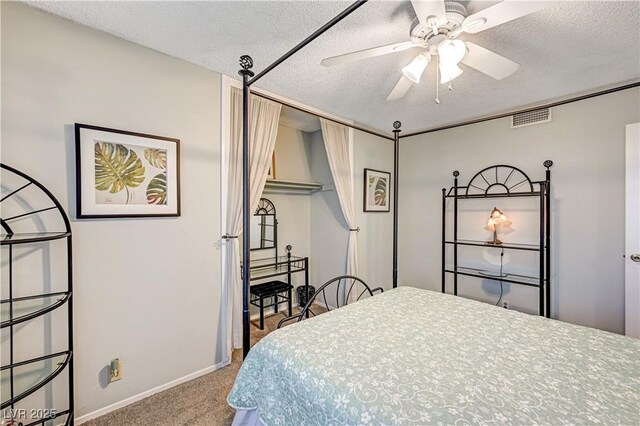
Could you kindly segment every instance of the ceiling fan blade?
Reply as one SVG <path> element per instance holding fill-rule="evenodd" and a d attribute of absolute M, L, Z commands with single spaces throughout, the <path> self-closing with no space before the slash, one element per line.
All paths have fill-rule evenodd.
<path fill-rule="evenodd" d="M 323 59 L 320 63 L 326 67 L 332 66 L 364 59 L 403 51 L 418 46 L 412 42 L 408 41 L 372 48 L 366 49 L 349 53 Z"/>
<path fill-rule="evenodd" d="M 477 33 L 496 26 L 529 14 L 550 6 L 552 3 L 548 1 L 532 1 L 510 0 L 505 0 L 497 4 L 467 17 L 461 26 L 466 33 Z"/>
<path fill-rule="evenodd" d="M 462 60 L 463 63 L 497 80 L 503 79 L 514 73 L 519 68 L 518 64 L 496 53 L 470 42 L 466 42 L 468 51 Z"/>
<path fill-rule="evenodd" d="M 428 18 L 432 16 L 437 18 L 439 24 L 446 23 L 446 12 L 444 0 L 411 0 L 414 10 L 419 21 L 424 25 L 432 26 L 428 24 Z"/>
<path fill-rule="evenodd" d="M 413 82 L 409 79 L 403 75 L 402 76 L 394 88 L 388 96 L 386 100 L 389 101 L 397 100 L 405 96 L 405 95 L 413 84 Z"/>

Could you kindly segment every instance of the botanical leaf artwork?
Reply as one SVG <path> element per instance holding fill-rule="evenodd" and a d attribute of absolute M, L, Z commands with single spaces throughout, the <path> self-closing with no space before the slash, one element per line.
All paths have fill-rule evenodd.
<path fill-rule="evenodd" d="M 124 204 L 128 205 L 143 204 L 166 205 L 168 201 L 167 174 L 167 150 L 142 146 L 117 143 L 100 140 L 94 140 L 95 156 L 95 176 L 96 204 Z"/>
<path fill-rule="evenodd" d="M 146 190 L 146 197 L 148 204 L 166 205 L 167 201 L 167 196 L 166 173 L 162 173 L 155 176 L 149 183 Z"/>
<path fill-rule="evenodd" d="M 389 189 L 390 175 L 389 173 L 370 169 L 365 169 L 364 207 L 364 211 L 368 211 L 389 212 Z"/>
<path fill-rule="evenodd" d="M 150 164 L 159 169 L 166 170 L 167 162 L 167 150 L 163 149 L 148 148 L 144 150 L 144 156 Z"/>
<path fill-rule="evenodd" d="M 387 180 L 383 178 L 372 178 L 376 180 L 374 188 L 374 204 L 378 206 L 385 206 L 387 199 Z"/>
<path fill-rule="evenodd" d="M 123 145 L 101 141 L 96 141 L 95 146 L 95 186 L 98 191 L 107 191 L 112 194 L 118 193 L 124 189 L 126 192 L 126 204 L 129 204 L 131 197 L 130 189 L 138 187 L 145 179 L 145 168 L 136 153 Z"/>

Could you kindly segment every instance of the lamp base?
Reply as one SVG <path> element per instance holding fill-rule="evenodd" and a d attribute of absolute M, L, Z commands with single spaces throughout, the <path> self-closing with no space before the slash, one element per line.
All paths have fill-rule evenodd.
<path fill-rule="evenodd" d="M 494 228 L 493 235 L 493 240 L 486 243 L 489 245 L 502 245 L 502 241 L 499 240 L 497 236 L 497 232 Z"/>

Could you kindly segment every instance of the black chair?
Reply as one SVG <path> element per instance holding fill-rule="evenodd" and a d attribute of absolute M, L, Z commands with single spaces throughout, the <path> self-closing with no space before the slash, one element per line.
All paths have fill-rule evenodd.
<path fill-rule="evenodd" d="M 372 296 L 377 292 L 383 293 L 383 289 L 379 287 L 372 290 L 364 281 L 357 277 L 348 275 L 343 275 L 330 280 L 317 289 L 315 293 L 311 295 L 305 306 L 302 308 L 301 312 L 283 319 L 278 323 L 277 328 L 281 328 L 286 322 L 293 321 L 300 322 L 305 317 L 309 318 L 309 312 L 315 316 L 315 313 L 310 309 L 312 304 L 317 300 L 324 302 L 325 307 L 327 311 L 333 310 L 327 301 L 327 292 L 331 295 L 335 295 L 335 309 L 339 308 L 348 304 L 351 293 L 359 290 L 354 290 L 355 284 L 360 284 L 363 289 L 357 297 L 352 301 L 358 301 L 366 295 Z M 346 293 L 346 297 L 341 296 Z"/>
<path fill-rule="evenodd" d="M 272 281 L 264 283 L 250 286 L 250 292 L 252 296 L 250 300 L 251 304 L 259 308 L 259 329 L 264 330 L 264 309 L 270 307 L 274 307 L 276 314 L 280 304 L 287 303 L 289 314 L 290 316 L 292 313 L 292 285 L 281 281 Z M 264 304 L 264 299 L 271 298 L 272 303 L 267 305 Z M 273 302 L 273 298 L 275 298 L 275 302 Z"/>

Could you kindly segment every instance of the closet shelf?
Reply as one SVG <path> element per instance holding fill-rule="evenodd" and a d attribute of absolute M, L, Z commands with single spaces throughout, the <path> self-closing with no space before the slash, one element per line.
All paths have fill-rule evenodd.
<path fill-rule="evenodd" d="M 455 274 L 492 280 L 501 281 L 504 283 L 509 283 L 535 287 L 540 287 L 540 282 L 539 278 L 530 276 L 510 273 L 503 273 L 501 278 L 499 272 L 467 267 L 459 267 L 455 270 L 451 269 L 445 269 L 445 273 Z"/>
<path fill-rule="evenodd" d="M 445 241 L 445 244 L 450 244 L 470 246 L 476 246 L 490 248 L 499 248 L 521 250 L 530 251 L 534 251 L 538 252 L 541 251 L 540 246 L 537 244 L 508 243 L 504 243 L 500 245 L 495 245 L 489 244 L 485 241 L 465 240 L 460 240 L 455 241 Z"/>
<path fill-rule="evenodd" d="M 295 181 L 275 180 L 271 180 L 267 179 L 263 192 L 264 193 L 306 193 L 310 194 L 319 191 L 323 189 L 323 185 L 319 183 L 299 182 Z"/>

